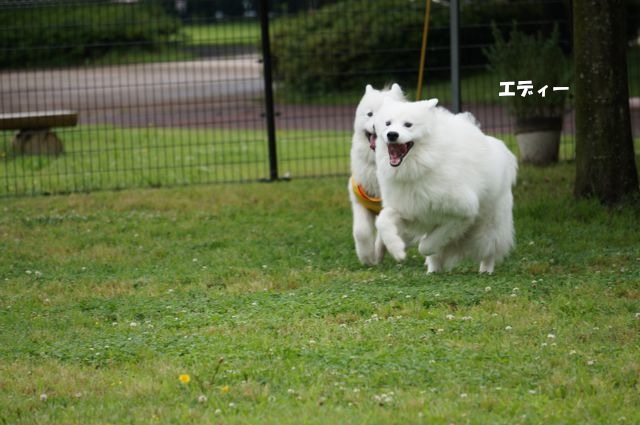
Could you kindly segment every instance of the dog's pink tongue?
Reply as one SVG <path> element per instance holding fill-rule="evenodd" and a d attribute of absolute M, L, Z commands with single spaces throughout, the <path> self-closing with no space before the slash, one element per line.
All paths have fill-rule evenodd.
<path fill-rule="evenodd" d="M 397 143 L 391 143 L 387 145 L 390 161 L 391 166 L 395 167 L 400 165 L 404 157 L 407 153 L 409 148 L 407 144 L 401 143 L 403 144 Z"/>
<path fill-rule="evenodd" d="M 376 147 L 376 143 L 377 135 L 374 133 L 369 136 L 369 139 L 370 149 L 375 151 Z"/>

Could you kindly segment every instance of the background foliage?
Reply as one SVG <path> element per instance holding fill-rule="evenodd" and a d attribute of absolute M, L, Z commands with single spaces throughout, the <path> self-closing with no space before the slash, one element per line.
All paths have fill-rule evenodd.
<path fill-rule="evenodd" d="M 70 6 L 54 5 L 44 5 L 2 10 L 0 17 L 0 66 L 23 67 L 38 65 L 52 66 L 82 63 L 93 58 L 99 57 L 113 50 L 124 50 L 134 48 L 151 49 L 166 41 L 180 29 L 180 20 L 167 14 L 157 1 L 131 4 L 91 3 Z"/>
<path fill-rule="evenodd" d="M 384 0 L 373 2 L 358 0 L 328 5 L 312 13 L 305 12 L 275 20 L 272 33 L 272 51 L 275 57 L 276 75 L 285 83 L 303 91 L 312 92 L 360 87 L 366 82 L 381 84 L 389 81 L 412 82 L 418 68 L 424 13 L 424 3 L 408 0 Z M 461 27 L 460 36 L 462 66 L 477 66 L 482 69 L 488 61 L 478 46 L 493 44 L 493 38 L 490 28 L 492 22 L 500 23 L 499 29 L 507 33 L 512 21 L 528 21 L 521 28 L 524 33 L 549 32 L 555 23 L 567 21 L 566 6 L 560 3 L 538 4 L 501 2 L 466 2 L 461 7 Z M 431 11 L 427 67 L 430 78 L 447 76 L 450 59 L 449 44 L 449 6 L 441 3 L 433 3 Z M 561 38 L 567 51 L 568 26 L 563 24 Z M 370 75 L 375 68 L 376 76 Z"/>

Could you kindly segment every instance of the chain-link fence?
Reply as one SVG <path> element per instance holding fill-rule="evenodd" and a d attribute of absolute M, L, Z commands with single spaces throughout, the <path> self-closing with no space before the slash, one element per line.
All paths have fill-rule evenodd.
<path fill-rule="evenodd" d="M 71 1 L 0 1 L 0 196 L 140 187 L 348 175 L 350 142 L 354 109 L 368 82 L 378 87 L 398 81 L 411 99 L 416 97 L 426 0 L 283 0 L 273 1 L 177 0 Z M 458 31 L 451 31 L 452 5 L 445 1 L 431 3 L 425 67 L 423 97 L 438 97 L 442 105 L 455 108 L 455 93 L 452 99 L 452 37 L 458 40 L 460 109 L 472 112 L 486 131 L 502 139 L 517 152 L 514 136 L 514 116 L 507 97 L 498 96 L 502 90 L 500 73 L 489 68 L 487 51 L 498 33 L 507 37 L 515 20 L 521 33 L 550 35 L 557 25 L 561 49 L 570 57 L 570 9 L 566 0 L 460 2 Z M 637 41 L 639 16 L 631 5 L 628 24 L 630 94 L 636 100 L 640 93 L 640 48 Z M 560 159 L 573 158 L 573 119 L 570 106 L 571 82 L 565 109 Z M 640 111 L 631 109 L 635 136 L 640 135 Z M 533 81 L 533 94 L 552 81 Z M 529 75 L 513 75 L 515 91 L 518 80 L 532 80 Z M 269 32 L 268 44 L 261 36 Z"/>

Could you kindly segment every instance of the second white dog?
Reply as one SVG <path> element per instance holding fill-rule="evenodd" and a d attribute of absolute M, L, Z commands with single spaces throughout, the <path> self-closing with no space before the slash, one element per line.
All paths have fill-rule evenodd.
<path fill-rule="evenodd" d="M 384 254 L 384 246 L 377 234 L 375 227 L 375 218 L 381 208 L 380 191 L 376 175 L 376 161 L 375 154 L 377 137 L 373 128 L 374 118 L 385 98 L 389 98 L 404 101 L 404 96 L 402 90 L 398 84 L 393 84 L 389 89 L 375 90 L 371 85 L 367 85 L 363 96 L 357 107 L 355 114 L 351 151 L 351 177 L 349 181 L 348 189 L 353 215 L 353 235 L 357 256 L 361 263 L 365 265 L 374 265 L 380 262 Z"/>
<path fill-rule="evenodd" d="M 455 115 L 442 108 L 436 107 L 437 99 L 418 102 L 399 102 L 387 99 L 375 117 L 375 129 L 377 133 L 376 166 L 384 208 L 376 220 L 376 227 L 388 251 L 399 262 L 406 258 L 406 244 L 418 244 L 419 252 L 425 256 L 429 273 L 451 268 L 462 258 L 471 258 L 480 262 L 480 272 L 493 273 L 495 263 L 503 259 L 514 245 L 514 234 L 512 214 L 513 199 L 511 189 L 516 180 L 517 162 L 515 157 L 500 140 L 487 136 L 464 114 Z"/>

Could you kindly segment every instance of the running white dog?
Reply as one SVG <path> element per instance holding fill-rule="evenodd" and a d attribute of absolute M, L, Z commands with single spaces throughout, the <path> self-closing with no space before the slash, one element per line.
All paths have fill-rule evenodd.
<path fill-rule="evenodd" d="M 386 248 L 397 261 L 404 261 L 406 244 L 418 244 L 419 253 L 426 256 L 426 263 L 429 273 L 452 268 L 460 259 L 469 258 L 480 261 L 480 272 L 492 273 L 496 262 L 502 260 L 514 245 L 514 234 L 512 212 L 513 199 L 511 189 L 516 180 L 517 162 L 515 157 L 500 140 L 485 135 L 466 114 L 455 115 L 444 109 L 436 107 L 437 99 L 418 102 L 401 102 L 386 100 L 374 119 L 378 138 L 378 145 L 376 151 L 377 173 L 384 207 L 376 220 L 376 226 Z"/>
<path fill-rule="evenodd" d="M 384 246 L 376 233 L 375 224 L 375 218 L 381 208 L 380 190 L 376 175 L 375 149 L 376 145 L 376 135 L 373 129 L 374 116 L 386 98 L 404 101 L 402 90 L 398 84 L 393 84 L 390 89 L 382 90 L 376 90 L 371 85 L 367 85 L 363 96 L 356 110 L 354 124 L 351 152 L 351 176 L 348 189 L 353 213 L 353 234 L 357 255 L 361 263 L 365 265 L 376 265 L 382 260 L 384 253 Z"/>

